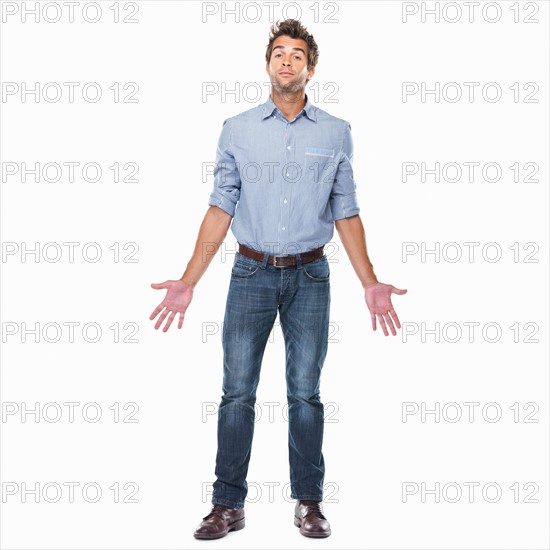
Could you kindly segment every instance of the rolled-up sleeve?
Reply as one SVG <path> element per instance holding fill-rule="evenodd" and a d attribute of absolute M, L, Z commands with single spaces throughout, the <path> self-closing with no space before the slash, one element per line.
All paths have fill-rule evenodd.
<path fill-rule="evenodd" d="M 355 215 L 360 212 L 356 191 L 356 186 L 353 175 L 352 163 L 353 159 L 353 142 L 351 134 L 351 125 L 345 120 L 341 154 L 329 200 L 333 219 L 334 221 Z"/>
<path fill-rule="evenodd" d="M 214 169 L 214 181 L 213 188 L 208 200 L 208 204 L 219 207 L 234 217 L 236 206 L 240 197 L 240 193 L 241 183 L 237 165 L 232 151 L 231 132 L 231 119 L 226 119 L 223 123 L 222 130 L 218 142 L 216 154 L 216 161 Z"/>

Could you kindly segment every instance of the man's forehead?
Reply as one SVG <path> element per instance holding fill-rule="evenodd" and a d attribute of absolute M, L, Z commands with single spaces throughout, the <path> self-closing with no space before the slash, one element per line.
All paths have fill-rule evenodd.
<path fill-rule="evenodd" d="M 281 36 L 277 37 L 273 43 L 273 49 L 277 48 L 281 49 L 290 48 L 290 49 L 295 48 L 299 48 L 307 52 L 307 43 L 302 39 L 294 39 L 288 36 Z"/>

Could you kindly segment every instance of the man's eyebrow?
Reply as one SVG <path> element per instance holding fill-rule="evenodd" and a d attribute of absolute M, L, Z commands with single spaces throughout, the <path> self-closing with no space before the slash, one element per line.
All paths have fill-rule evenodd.
<path fill-rule="evenodd" d="M 301 48 L 297 47 L 293 47 L 292 50 L 299 51 L 303 53 L 305 56 L 305 51 Z M 281 45 L 278 45 L 274 47 L 273 48 L 272 52 L 273 51 L 277 49 L 284 49 L 285 47 Z"/>

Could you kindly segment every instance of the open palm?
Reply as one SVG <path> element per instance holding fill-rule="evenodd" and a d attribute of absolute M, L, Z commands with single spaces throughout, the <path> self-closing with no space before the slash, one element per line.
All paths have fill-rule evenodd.
<path fill-rule="evenodd" d="M 377 318 L 385 336 L 389 336 L 387 326 L 389 326 L 392 335 L 396 336 L 396 327 L 401 328 L 400 322 L 391 302 L 391 294 L 396 294 L 401 295 L 405 294 L 407 290 L 398 289 L 392 285 L 382 283 L 378 283 L 365 288 L 365 300 L 369 309 L 371 314 L 372 326 L 373 330 L 376 331 L 376 322 Z"/>
<path fill-rule="evenodd" d="M 180 280 L 169 280 L 162 283 L 154 284 L 150 286 L 155 289 L 166 289 L 167 291 L 164 299 L 157 307 L 150 316 L 150 320 L 154 320 L 160 313 L 160 315 L 154 327 L 157 331 L 168 316 L 168 318 L 162 332 L 166 332 L 170 327 L 176 315 L 179 313 L 178 329 L 182 328 L 185 313 L 192 299 L 193 293 L 193 288 L 187 284 Z"/>

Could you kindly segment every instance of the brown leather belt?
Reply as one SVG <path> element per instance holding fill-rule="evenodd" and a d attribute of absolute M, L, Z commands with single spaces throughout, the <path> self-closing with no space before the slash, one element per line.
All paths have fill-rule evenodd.
<path fill-rule="evenodd" d="M 283 256 L 279 255 L 269 255 L 267 263 L 276 267 L 296 266 L 296 255 L 287 255 Z M 304 264 L 308 263 L 322 257 L 324 253 L 323 251 L 324 245 L 318 248 L 301 254 L 301 263 Z M 264 253 L 250 248 L 244 245 L 239 243 L 239 253 L 243 255 L 259 261 L 263 261 Z"/>

